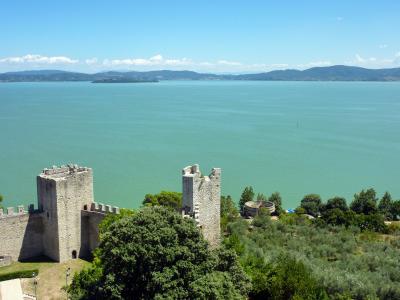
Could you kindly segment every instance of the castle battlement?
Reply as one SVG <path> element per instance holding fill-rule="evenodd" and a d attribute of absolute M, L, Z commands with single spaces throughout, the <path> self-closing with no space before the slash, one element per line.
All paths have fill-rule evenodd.
<path fill-rule="evenodd" d="M 191 166 L 186 166 L 186 167 L 182 169 L 182 173 L 183 177 L 191 178 L 196 177 L 196 178 L 200 178 L 205 181 L 214 180 L 218 180 L 221 175 L 221 168 L 212 168 L 211 173 L 207 176 L 203 176 L 200 170 L 199 164 L 195 164 Z"/>
<path fill-rule="evenodd" d="M 191 166 L 186 166 L 182 171 L 182 175 L 186 177 L 192 177 L 198 175 L 202 176 L 201 175 L 200 168 L 198 164 L 195 164 Z"/>
<path fill-rule="evenodd" d="M 69 165 L 53 166 L 49 169 L 47 168 L 43 169 L 42 173 L 38 176 L 45 178 L 50 178 L 55 179 L 60 178 L 64 178 L 71 175 L 84 172 L 91 171 L 91 169 L 90 168 L 78 166 L 77 164 L 67 164 Z"/>
<path fill-rule="evenodd" d="M 34 204 L 30 204 L 28 207 L 28 210 L 26 210 L 24 205 L 19 205 L 16 207 L 8 207 L 4 209 L 5 208 L 0 208 L 0 218 L 4 218 L 16 216 L 20 216 L 26 214 L 30 214 L 35 212 Z"/>
<path fill-rule="evenodd" d="M 103 213 L 108 213 L 119 214 L 120 212 L 120 211 L 119 207 L 108 205 L 106 205 L 102 203 L 93 202 L 90 207 L 90 211 L 98 212 Z"/>
<path fill-rule="evenodd" d="M 38 206 L 36 211 L 32 203 L 27 210 L 24 205 L 0 210 L 0 235 L 3 239 L 0 243 L 0 256 L 9 256 L 14 260 L 23 260 L 44 255 L 55 261 L 64 262 L 72 258 L 89 257 L 91 253 L 99 244 L 99 225 L 107 215 L 120 213 L 119 207 L 94 202 L 92 169 L 74 164 L 64 166 L 54 166 L 49 169 L 45 169 L 36 177 Z M 195 164 L 184 168 L 182 172 L 183 193 L 182 202 L 182 209 L 183 217 L 192 217 L 205 238 L 209 243 L 211 247 L 217 247 L 220 241 L 220 219 L 221 169 L 213 168 L 208 176 L 202 176 L 199 165 Z"/>
<path fill-rule="evenodd" d="M 7 207 L 5 211 L 3 208 L 0 208 L 0 218 L 12 217 L 13 216 L 18 216 L 22 215 L 27 214 L 27 210 L 26 212 L 25 209 L 24 205 L 20 205 L 15 208 L 16 207 Z"/>

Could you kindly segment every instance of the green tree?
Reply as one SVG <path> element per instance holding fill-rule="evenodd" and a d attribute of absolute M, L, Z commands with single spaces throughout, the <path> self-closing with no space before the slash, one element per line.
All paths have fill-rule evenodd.
<path fill-rule="evenodd" d="M 69 290 L 72 299 L 187 299 L 194 295 L 204 299 L 226 299 L 220 295 L 230 295 L 234 299 L 245 299 L 249 288 L 249 282 L 237 261 L 236 255 L 231 251 L 220 250 L 210 251 L 207 243 L 203 238 L 193 220 L 184 218 L 172 210 L 164 207 L 156 206 L 144 208 L 132 215 L 121 218 L 112 223 L 102 235 L 96 258 L 98 262 L 89 270 L 84 271 L 75 276 Z"/>
<path fill-rule="evenodd" d="M 346 218 L 345 212 L 340 209 L 336 208 L 331 209 L 325 210 L 324 210 L 321 216 L 322 220 L 326 222 L 325 223 L 336 226 L 337 225 L 345 225 L 347 221 Z"/>
<path fill-rule="evenodd" d="M 285 255 L 281 255 L 277 260 L 274 267 L 271 272 L 271 276 L 268 280 L 269 293 L 272 299 L 278 300 L 295 299 L 329 299 L 323 289 L 312 275 L 311 272 L 302 262 Z"/>
<path fill-rule="evenodd" d="M 101 282 L 103 276 L 103 272 L 98 260 L 95 257 L 95 262 L 93 262 L 91 267 L 84 269 L 77 274 L 76 272 L 70 285 L 66 288 L 68 292 L 69 299 L 75 300 L 80 299 L 84 300 L 89 299 L 93 300 L 98 299 L 105 299 L 103 292 L 103 288 L 99 286 Z"/>
<path fill-rule="evenodd" d="M 221 202 L 220 206 L 221 212 L 220 210 L 221 218 L 220 222 L 221 228 L 224 232 L 227 228 L 227 224 L 237 218 L 239 213 L 233 200 L 230 195 L 226 196 L 221 196 Z"/>
<path fill-rule="evenodd" d="M 347 211 L 348 209 L 347 203 L 345 199 L 345 198 L 336 196 L 328 200 L 327 203 L 324 208 L 327 210 L 332 209 L 338 209 L 342 211 Z"/>
<path fill-rule="evenodd" d="M 279 215 L 283 213 L 282 203 L 282 199 L 280 194 L 279 192 L 275 192 L 271 194 L 271 195 L 268 199 L 268 201 L 273 202 L 275 204 L 276 214 Z"/>
<path fill-rule="evenodd" d="M 243 211 L 244 204 L 249 201 L 253 201 L 254 197 L 254 192 L 252 187 L 250 186 L 247 187 L 246 186 L 242 193 L 239 202 L 239 206 L 241 211 Z"/>
<path fill-rule="evenodd" d="M 182 208 L 182 193 L 177 192 L 165 191 L 161 191 L 160 193 L 156 194 L 146 194 L 144 199 L 142 203 L 145 206 L 164 206 L 172 208 L 178 211 Z"/>
<path fill-rule="evenodd" d="M 0 193 L 0 208 L 2 208 L 3 197 Z"/>
<path fill-rule="evenodd" d="M 236 254 L 240 256 L 241 255 L 244 253 L 245 249 L 244 243 L 243 245 L 241 242 L 239 236 L 235 233 L 236 234 L 229 235 L 229 237 L 225 239 L 224 240 L 223 242 L 225 246 L 229 249 L 230 249 L 234 250 Z"/>
<path fill-rule="evenodd" d="M 300 206 L 295 209 L 295 213 L 298 215 L 306 214 L 308 212 L 301 206 Z"/>
<path fill-rule="evenodd" d="M 301 262 L 294 259 L 286 255 L 281 255 L 271 263 L 267 263 L 261 258 L 253 256 L 247 257 L 245 262 L 246 270 L 250 275 L 253 287 L 250 294 L 250 299 L 271 299 L 276 300 L 299 299 L 328 299 L 324 290 L 312 275 L 310 270 Z"/>
<path fill-rule="evenodd" d="M 400 200 L 396 200 L 398 201 L 393 201 L 391 208 L 391 210 L 390 212 L 392 216 L 393 220 L 400 220 Z"/>
<path fill-rule="evenodd" d="M 373 213 L 375 214 L 367 214 L 369 215 L 362 214 L 358 214 L 356 219 L 358 223 L 359 228 L 362 230 L 379 232 L 383 233 L 387 233 L 389 228 L 385 225 L 384 221 L 384 217 L 383 215 L 378 213 Z"/>
<path fill-rule="evenodd" d="M 379 202 L 378 208 L 379 212 L 383 214 L 387 220 L 392 220 L 393 218 L 392 211 L 392 207 L 393 203 L 391 195 L 387 192 L 385 192 L 385 193 Z"/>
<path fill-rule="evenodd" d="M 230 195 L 226 196 L 221 196 L 221 216 L 236 216 L 238 215 L 238 211 L 234 202 Z"/>
<path fill-rule="evenodd" d="M 319 195 L 315 194 L 307 194 L 309 195 L 305 195 L 303 199 L 301 201 L 301 206 L 306 212 L 306 213 L 315 217 L 320 213 L 321 203 L 321 199 Z"/>
<path fill-rule="evenodd" d="M 106 216 L 99 225 L 99 228 L 100 236 L 107 231 L 110 226 L 118 220 L 128 216 L 132 216 L 135 212 L 134 210 L 121 208 L 119 214 L 107 214 Z"/>
<path fill-rule="evenodd" d="M 333 209 L 328 209 L 323 211 L 321 215 L 321 219 L 327 224 L 329 224 L 335 226 L 343 226 L 347 227 L 352 226 L 358 226 L 357 215 L 356 213 L 350 210 L 344 210 L 337 208 L 331 208 Z M 316 220 L 319 221 L 320 219 Z"/>
<path fill-rule="evenodd" d="M 267 201 L 267 197 L 262 193 L 258 193 L 256 199 L 258 201 L 263 202 Z"/>
<path fill-rule="evenodd" d="M 377 201 L 375 189 L 371 188 L 367 190 L 363 190 L 358 194 L 354 194 L 354 199 L 351 204 L 350 207 L 353 211 L 359 214 L 372 214 L 376 213 L 377 209 L 376 204 L 377 206 Z"/>

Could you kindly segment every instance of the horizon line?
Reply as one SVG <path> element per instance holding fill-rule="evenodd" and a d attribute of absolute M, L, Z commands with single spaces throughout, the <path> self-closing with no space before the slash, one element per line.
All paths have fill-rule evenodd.
<path fill-rule="evenodd" d="M 110 69 L 102 70 L 95 72 L 91 72 L 75 71 L 61 68 L 57 69 L 41 68 L 35 69 L 28 69 L 16 71 L 6 71 L 0 72 L 0 74 L 15 73 L 31 72 L 38 71 L 55 71 L 72 73 L 89 74 L 91 75 L 100 73 L 113 72 L 125 73 L 134 72 L 140 73 L 155 72 L 163 71 L 178 72 L 192 72 L 200 74 L 225 75 L 236 75 L 257 74 L 268 73 L 278 71 L 297 71 L 301 72 L 306 71 L 312 69 L 326 69 L 334 67 L 342 67 L 355 68 L 367 70 L 385 70 L 396 69 L 400 68 L 400 65 L 396 67 L 380 68 L 370 68 L 362 67 L 355 65 L 336 64 L 338 65 L 322 66 L 317 66 L 304 69 L 289 68 L 283 69 L 276 69 L 270 70 L 249 72 L 245 71 L 231 72 L 216 72 L 198 71 L 187 69 L 176 70 L 172 69 L 162 69 L 140 70 L 124 70 Z"/>

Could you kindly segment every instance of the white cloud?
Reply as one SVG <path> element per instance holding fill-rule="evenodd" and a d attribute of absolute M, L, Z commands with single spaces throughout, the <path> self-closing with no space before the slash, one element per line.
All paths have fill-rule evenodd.
<path fill-rule="evenodd" d="M 106 59 L 103 61 L 103 65 L 108 66 L 164 66 L 180 66 L 189 65 L 192 63 L 190 59 L 185 58 L 179 59 L 165 59 L 162 55 L 158 54 L 149 58 L 137 58 L 115 59 L 111 59 L 113 60 Z"/>
<path fill-rule="evenodd" d="M 163 59 L 162 55 L 158 54 L 159 55 L 156 55 L 150 58 L 150 61 L 161 62 Z"/>
<path fill-rule="evenodd" d="M 53 56 L 51 57 L 34 54 L 28 54 L 28 55 L 16 57 L 8 57 L 0 59 L 0 63 L 22 64 L 27 64 L 25 63 L 32 64 L 75 64 L 79 62 L 79 60 L 72 59 L 68 57 L 62 56 Z"/>
<path fill-rule="evenodd" d="M 164 61 L 164 65 L 171 66 L 188 66 L 193 65 L 193 63 L 190 59 L 184 58 L 180 59 L 168 59 Z"/>
<path fill-rule="evenodd" d="M 344 20 L 344 18 L 340 16 L 335 19 L 339 22 L 340 22 Z"/>
<path fill-rule="evenodd" d="M 200 61 L 199 66 L 210 67 L 216 66 L 215 65 L 215 64 L 208 62 L 201 62 Z"/>
<path fill-rule="evenodd" d="M 365 63 L 363 62 L 367 61 L 358 54 L 356 54 L 355 57 L 357 62 L 361 63 Z"/>
<path fill-rule="evenodd" d="M 345 64 L 350 65 L 354 65 L 369 68 L 383 68 L 398 67 L 398 63 L 400 63 L 400 52 L 398 52 L 391 58 L 384 58 L 368 57 L 364 57 L 358 54 L 355 55 L 355 59 L 351 61 L 346 61 Z"/>
<path fill-rule="evenodd" d="M 289 67 L 289 64 L 281 63 L 277 64 L 272 64 L 268 66 L 272 68 L 277 68 L 282 69 L 280 68 L 285 68 Z"/>
<path fill-rule="evenodd" d="M 139 66 L 150 65 L 151 63 L 151 61 L 150 60 L 142 59 L 117 59 L 111 60 L 105 59 L 103 62 L 104 65 L 123 65 L 132 66 L 130 65 Z"/>
<path fill-rule="evenodd" d="M 315 67 L 324 67 L 333 65 L 333 63 L 329 61 L 314 61 L 316 62 L 311 62 L 303 64 L 297 64 L 296 67 L 301 69 L 305 69 Z"/>
<path fill-rule="evenodd" d="M 358 54 L 355 55 L 356 61 L 357 62 L 362 64 L 366 63 L 370 63 L 375 62 L 378 60 L 374 57 L 364 58 L 362 57 Z"/>
<path fill-rule="evenodd" d="M 388 45 L 386 44 L 380 44 L 379 47 L 380 49 L 384 49 L 388 47 Z"/>
<path fill-rule="evenodd" d="M 98 60 L 95 56 L 94 58 L 86 59 L 85 62 L 86 64 L 91 65 L 97 64 Z"/>
<path fill-rule="evenodd" d="M 55 67 L 72 66 L 77 70 L 83 71 L 122 70 L 135 70 L 140 71 L 161 69 L 180 70 L 192 70 L 202 72 L 246 73 L 261 72 L 283 69 L 306 69 L 314 67 L 319 67 L 330 66 L 336 64 L 342 64 L 372 68 L 383 68 L 398 67 L 400 64 L 400 50 L 391 57 L 367 57 L 359 54 L 355 54 L 353 59 L 343 62 L 336 62 L 334 63 L 329 60 L 318 60 L 305 63 L 276 63 L 270 64 L 261 62 L 255 63 L 223 59 L 212 61 L 195 61 L 189 58 L 167 58 L 159 54 L 154 55 L 147 58 L 134 57 L 109 59 L 99 59 L 96 57 L 90 57 L 82 60 L 74 59 L 64 56 L 46 56 L 34 54 L 19 56 L 0 58 L 0 67 L 3 71 L 46 68 L 49 64 Z"/>
<path fill-rule="evenodd" d="M 231 61 L 223 60 L 219 60 L 217 63 L 221 65 L 232 66 L 240 66 L 243 65 L 239 62 Z"/>

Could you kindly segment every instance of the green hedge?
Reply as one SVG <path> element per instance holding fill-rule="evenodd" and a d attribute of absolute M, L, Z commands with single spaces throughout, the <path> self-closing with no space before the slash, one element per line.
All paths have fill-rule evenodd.
<path fill-rule="evenodd" d="M 0 274 L 0 281 L 11 280 L 11 279 L 22 278 L 32 278 L 33 273 L 35 273 L 37 277 L 39 270 L 37 269 L 30 269 L 28 270 L 24 270 L 18 271 L 2 274 Z"/>

